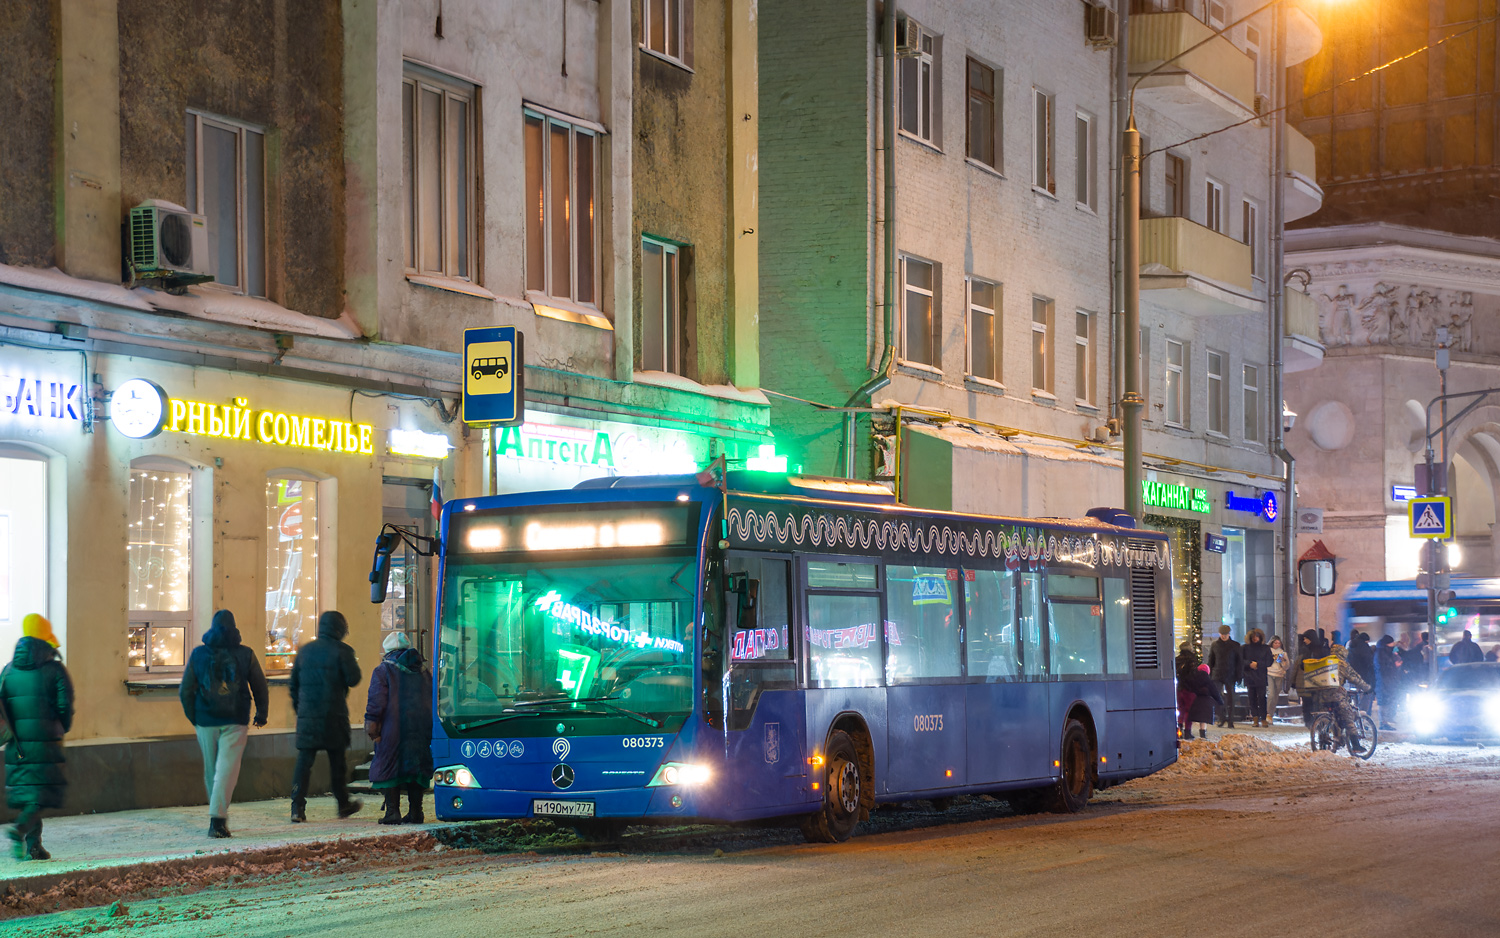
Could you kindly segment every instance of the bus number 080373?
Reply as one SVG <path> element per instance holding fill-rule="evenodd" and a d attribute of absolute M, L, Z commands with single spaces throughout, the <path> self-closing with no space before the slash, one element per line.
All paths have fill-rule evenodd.
<path fill-rule="evenodd" d="M 625 737 L 622 740 L 622 748 L 662 748 L 664 745 L 664 737 Z"/>
<path fill-rule="evenodd" d="M 943 714 L 919 714 L 914 716 L 914 730 L 918 732 L 930 732 L 943 731 Z"/>

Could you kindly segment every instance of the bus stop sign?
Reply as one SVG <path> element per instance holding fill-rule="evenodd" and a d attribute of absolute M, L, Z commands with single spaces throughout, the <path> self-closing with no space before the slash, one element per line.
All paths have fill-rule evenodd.
<path fill-rule="evenodd" d="M 1409 515 L 1410 536 L 1414 538 L 1447 539 L 1452 538 L 1451 498 L 1444 496 L 1413 498 L 1407 502 Z"/>
<path fill-rule="evenodd" d="M 462 399 L 462 419 L 466 424 L 483 428 L 521 424 L 524 418 L 524 369 L 523 336 L 515 327 L 485 327 L 464 330 L 464 393 Z"/>

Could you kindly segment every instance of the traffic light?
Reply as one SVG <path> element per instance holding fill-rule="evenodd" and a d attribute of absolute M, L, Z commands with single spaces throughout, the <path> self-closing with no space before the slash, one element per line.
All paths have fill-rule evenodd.
<path fill-rule="evenodd" d="M 1457 617 L 1457 612 L 1456 607 L 1448 606 L 1439 609 L 1436 619 L 1437 623 L 1441 625 L 1446 624 L 1453 619 Z"/>

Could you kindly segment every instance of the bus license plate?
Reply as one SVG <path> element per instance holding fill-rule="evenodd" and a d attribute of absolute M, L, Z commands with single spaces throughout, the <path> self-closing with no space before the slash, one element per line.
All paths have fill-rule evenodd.
<path fill-rule="evenodd" d="M 595 802 L 589 801 L 533 800 L 533 816 L 578 817 L 595 817 Z"/>

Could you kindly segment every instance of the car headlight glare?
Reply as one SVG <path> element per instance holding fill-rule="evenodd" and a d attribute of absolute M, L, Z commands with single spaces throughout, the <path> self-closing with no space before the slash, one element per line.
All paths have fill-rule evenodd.
<path fill-rule="evenodd" d="M 1500 695 L 1493 695 L 1486 702 L 1485 709 L 1489 722 L 1495 729 L 1500 730 Z"/>
<path fill-rule="evenodd" d="M 708 781 L 711 776 L 710 768 L 705 765 L 668 762 L 660 767 L 649 784 L 650 787 L 686 785 L 697 785 Z"/>
<path fill-rule="evenodd" d="M 1436 729 L 1443 719 L 1445 714 L 1446 708 L 1445 702 L 1436 694 L 1429 691 L 1411 695 L 1408 699 L 1408 708 L 1414 722 L 1421 729 L 1429 730 Z"/>

